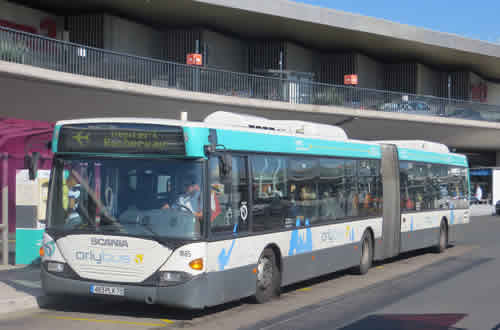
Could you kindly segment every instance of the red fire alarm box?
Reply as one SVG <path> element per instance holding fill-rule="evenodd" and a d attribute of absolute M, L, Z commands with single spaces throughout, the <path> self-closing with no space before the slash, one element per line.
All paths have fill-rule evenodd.
<path fill-rule="evenodd" d="M 195 65 L 199 66 L 203 65 L 202 58 L 202 54 L 199 54 L 193 53 L 191 54 L 187 54 L 186 60 L 186 64 L 191 65 Z"/>
<path fill-rule="evenodd" d="M 344 84 L 347 85 L 357 85 L 358 83 L 358 76 L 354 74 L 350 74 L 352 75 L 344 75 Z"/>

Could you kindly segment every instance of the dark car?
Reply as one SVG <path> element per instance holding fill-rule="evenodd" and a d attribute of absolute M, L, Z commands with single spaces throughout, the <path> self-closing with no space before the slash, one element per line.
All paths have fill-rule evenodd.
<path fill-rule="evenodd" d="M 495 210 L 497 215 L 500 215 L 500 200 L 496 202 L 495 206 Z"/>
<path fill-rule="evenodd" d="M 414 102 L 409 102 L 409 106 L 411 110 L 415 111 L 428 112 L 430 113 L 431 112 L 431 108 L 427 103 L 419 101 L 412 101 Z"/>
<path fill-rule="evenodd" d="M 404 101 L 399 103 L 386 103 L 379 106 L 378 110 L 390 112 L 397 112 L 409 114 L 426 115 L 432 114 L 431 107 L 427 103 L 419 101 L 414 101 L 408 102 Z"/>
<path fill-rule="evenodd" d="M 448 114 L 449 117 L 465 119 L 478 120 L 484 120 L 484 119 L 479 112 L 471 109 L 457 109 L 452 112 Z"/>

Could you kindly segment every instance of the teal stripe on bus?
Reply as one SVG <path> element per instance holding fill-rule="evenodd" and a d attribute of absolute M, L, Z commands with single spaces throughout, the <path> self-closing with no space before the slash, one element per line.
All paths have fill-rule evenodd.
<path fill-rule="evenodd" d="M 184 136 L 185 142 L 185 151 L 187 157 L 205 157 L 204 150 L 204 146 L 209 144 L 208 138 L 209 134 L 209 128 L 197 127 L 183 127 Z"/>
<path fill-rule="evenodd" d="M 326 156 L 333 156 L 359 158 L 370 158 L 381 159 L 381 151 L 380 146 L 353 142 L 333 141 L 269 134 L 236 131 L 217 129 L 218 144 L 224 145 L 226 149 L 256 152 L 299 154 Z"/>
<path fill-rule="evenodd" d="M 466 167 L 468 166 L 467 160 L 465 156 L 457 154 L 444 154 L 418 150 L 403 148 L 398 148 L 399 160 L 417 161 L 431 163 L 437 163 L 442 164 L 459 166 Z"/>

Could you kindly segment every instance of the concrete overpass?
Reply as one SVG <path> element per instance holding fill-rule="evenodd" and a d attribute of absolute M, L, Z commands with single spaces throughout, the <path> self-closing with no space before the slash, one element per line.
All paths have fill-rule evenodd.
<path fill-rule="evenodd" d="M 330 106 L 302 105 L 271 101 L 181 91 L 173 89 L 145 86 L 109 80 L 99 79 L 42 69 L 34 67 L 0 61 L 0 98 L 2 102 L 0 108 L 0 116 L 50 121 L 87 117 L 130 116 L 169 118 L 178 118 L 181 111 L 188 111 L 190 120 L 200 120 L 213 111 L 222 110 L 259 115 L 277 119 L 297 119 L 332 124 L 344 122 L 343 126 L 351 139 L 424 139 L 444 143 L 453 148 L 480 151 L 499 151 L 500 131 L 500 123 L 457 119 L 353 109 Z"/>

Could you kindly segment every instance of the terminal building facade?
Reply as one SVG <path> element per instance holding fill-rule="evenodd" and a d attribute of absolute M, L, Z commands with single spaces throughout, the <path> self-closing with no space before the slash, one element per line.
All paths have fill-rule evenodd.
<path fill-rule="evenodd" d="M 32 120 L 54 121 L 81 117 L 132 116 L 177 117 L 181 111 L 188 111 L 191 119 L 200 119 L 215 109 L 257 114 L 277 118 L 284 116 L 342 125 L 353 139 L 425 139 L 447 144 L 453 150 L 467 154 L 472 167 L 492 167 L 500 165 L 500 148 L 496 142 L 500 139 L 500 46 L 458 36 L 284 0 L 269 1 L 231 0 L 151 0 L 128 2 L 116 0 L 69 1 L 59 0 L 0 0 L 0 95 L 5 101 L 1 116 Z"/>
<path fill-rule="evenodd" d="M 160 1 L 148 0 L 132 5 L 122 4 L 118 1 L 73 1 L 69 4 L 63 1 L 1 0 L 0 5 L 0 26 L 62 40 L 89 47 L 149 58 L 186 64 L 186 54 L 197 53 L 202 55 L 202 66 L 241 73 L 305 80 L 328 84 L 343 85 L 345 75 L 356 75 L 358 80 L 356 87 L 478 102 L 488 104 L 500 105 L 500 76 L 477 63 L 457 60 L 452 54 L 445 54 L 437 48 L 421 55 L 421 50 L 416 47 L 412 49 L 410 35 L 407 40 L 388 39 L 381 44 L 370 33 L 352 32 L 331 28 L 329 32 L 319 24 L 309 30 L 316 34 L 325 34 L 323 38 L 311 38 L 292 26 L 296 22 L 267 15 L 275 19 L 274 26 L 255 28 L 256 22 L 230 22 L 231 9 L 238 16 L 248 15 L 247 19 L 257 19 L 259 15 L 265 16 L 265 8 L 258 14 L 238 9 L 238 5 L 247 1 L 185 1 L 175 0 L 161 5 Z M 343 18 L 365 19 L 387 24 L 385 21 L 282 1 L 276 1 L 299 15 L 301 9 L 330 12 Z M 394 29 L 405 29 L 430 35 L 439 33 L 392 23 Z M 234 7 L 217 7 L 217 2 L 234 3 Z M 473 41 L 456 36 L 450 36 L 459 41 Z M 189 17 L 185 23 L 179 17 L 183 14 Z M 255 8 L 259 7 L 265 1 L 256 1 Z M 209 8 L 205 17 L 205 8 Z"/>

